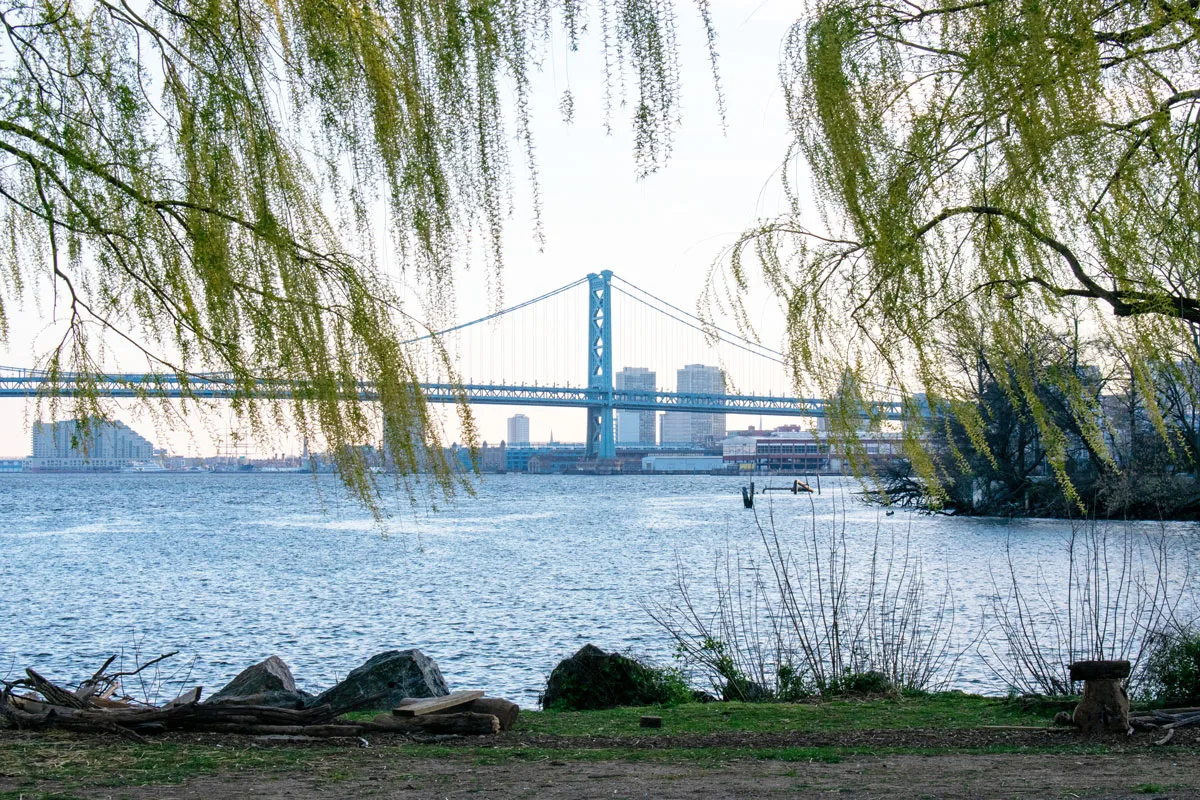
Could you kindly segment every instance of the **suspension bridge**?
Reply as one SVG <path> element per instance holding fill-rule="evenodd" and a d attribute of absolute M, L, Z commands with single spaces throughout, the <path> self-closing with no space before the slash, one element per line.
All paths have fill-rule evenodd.
<path fill-rule="evenodd" d="M 591 274 L 542 295 L 469 322 L 412 339 L 407 343 L 426 367 L 422 388 L 430 403 L 454 404 L 465 398 L 470 404 L 580 408 L 587 414 L 586 456 L 610 459 L 616 456 L 615 412 L 619 411 L 678 412 L 820 418 L 826 416 L 826 399 L 787 396 L 789 386 L 783 354 L 740 335 L 714 326 L 607 271 Z M 116 373 L 93 376 L 0 366 L 0 398 L 29 398 L 48 391 L 67 398 L 88 389 L 113 398 L 170 398 L 229 399 L 241 391 L 227 374 L 213 373 L 190 375 L 184 380 L 170 373 Z M 620 388 L 613 363 L 639 368 L 653 376 L 688 362 L 718 361 L 722 378 L 720 391 L 666 391 L 659 388 Z M 642 328 L 614 338 L 616 298 Z M 899 402 L 879 402 L 875 412 L 885 419 L 901 419 L 902 409 Z M 258 390 L 263 397 L 288 397 L 289 386 L 263 381 Z M 578 356 L 586 349 L 586 380 L 577 385 L 562 375 L 578 371 Z M 441 359 L 432 355 L 435 351 L 451 354 L 457 376 L 471 376 L 452 382 Z M 567 301 L 580 290 L 587 293 L 586 328 L 576 318 L 583 305 Z M 500 371 L 503 376 L 478 382 L 472 377 L 476 370 Z M 370 400 L 375 396 L 370 383 L 359 385 L 360 398 Z M 691 342 L 681 347 L 677 331 L 690 331 Z M 737 391 L 741 386 L 770 386 L 772 391 Z M 549 314 L 529 319 L 530 313 L 549 308 Z M 585 348 L 580 347 L 575 334 L 585 332 Z"/>

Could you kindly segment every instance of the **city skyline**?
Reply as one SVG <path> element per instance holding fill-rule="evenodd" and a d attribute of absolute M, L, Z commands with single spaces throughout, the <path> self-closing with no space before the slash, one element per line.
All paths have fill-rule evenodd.
<path fill-rule="evenodd" d="M 632 134 L 625 125 L 607 126 L 602 102 L 577 102 L 573 122 L 566 125 L 556 109 L 568 86 L 578 98 L 603 91 L 604 55 L 589 40 L 573 55 L 569 81 L 564 49 L 550 53 L 544 70 L 531 74 L 532 132 L 536 140 L 542 202 L 536 211 L 528 187 L 516 180 L 516 204 L 505 240 L 505 264 L 498 284 L 477 259 L 458 274 L 452 308 L 457 323 L 494 312 L 499 298 L 532 298 L 572 277 L 612 267 L 626 273 L 642 287 L 669 298 L 682 308 L 692 308 L 704 289 L 714 256 L 751 222 L 786 207 L 787 201 L 774 177 L 790 136 L 777 78 L 777 52 L 762 46 L 794 19 L 790 3 L 735 3 L 713 7 L 713 23 L 721 30 L 722 82 L 727 91 L 727 125 L 720 124 L 708 71 L 704 33 L 691 15 L 681 15 L 679 34 L 687 60 L 682 102 L 689 116 L 673 140 L 674 158 L 666 169 L 637 181 L 632 156 Z M 31 367 L 60 338 L 67 316 L 48 320 L 33 303 L 8 307 L 10 332 L 0 363 Z M 188 422 L 176 431 L 162 431 L 162 444 L 174 452 L 202 455 L 222 452 L 228 405 L 221 402 L 204 426 L 178 403 L 171 412 Z M 5 400 L 0 401 L 0 455 L 23 455 L 36 411 L 35 401 Z M 538 412 L 543 439 L 552 428 L 556 439 L 581 440 L 585 434 L 582 416 L 570 409 Z M 496 441 L 515 408 L 494 406 L 475 410 L 478 429 Z M 413 280 L 397 254 L 389 253 L 387 232 L 378 230 L 383 272 L 400 286 Z M 145 358 L 111 341 L 106 368 L 133 371 L 145 370 Z M 420 286 L 406 287 L 407 313 L 423 321 L 447 309 L 427 304 Z M 768 342 L 781 339 L 773 310 L 754 314 L 753 321 Z M 114 404 L 113 415 L 131 425 L 137 422 L 134 404 Z M 446 441 L 462 440 L 452 412 L 446 417 Z M 281 435 L 280 440 L 257 448 L 263 452 L 289 447 L 295 436 Z M 545 339 L 561 337 L 564 331 L 541 331 Z M 572 379 L 586 381 L 582 366 Z M 544 241 L 528 234 L 544 230 Z"/>

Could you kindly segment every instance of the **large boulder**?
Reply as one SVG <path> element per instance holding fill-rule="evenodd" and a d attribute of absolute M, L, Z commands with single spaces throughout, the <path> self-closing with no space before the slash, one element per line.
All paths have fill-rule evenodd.
<path fill-rule="evenodd" d="M 426 698 L 449 695 L 449 689 L 435 662 L 415 648 L 401 651 L 387 651 L 374 656 L 362 665 L 350 672 L 344 680 L 321 694 L 310 702 L 311 706 L 328 704 L 339 710 L 386 710 L 394 708 L 406 697 Z"/>
<path fill-rule="evenodd" d="M 637 706 L 676 702 L 690 699 L 690 690 L 677 677 L 619 653 L 608 653 L 588 643 L 572 656 L 560 662 L 548 677 L 545 691 L 540 699 L 543 709 L 582 710 L 613 708 L 619 706 Z"/>
<path fill-rule="evenodd" d="M 228 684 L 204 702 L 209 703 L 236 703 L 273 706 L 287 708 L 301 708 L 312 696 L 297 690 L 293 676 L 287 664 L 277 656 L 271 656 L 265 660 L 245 669 Z"/>

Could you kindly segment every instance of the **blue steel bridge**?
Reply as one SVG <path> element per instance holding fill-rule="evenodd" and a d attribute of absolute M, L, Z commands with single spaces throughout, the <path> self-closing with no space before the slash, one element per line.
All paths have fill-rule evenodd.
<path fill-rule="evenodd" d="M 611 460 L 616 454 L 614 411 L 665 411 L 821 418 L 826 414 L 826 400 L 769 394 L 684 392 L 615 388 L 613 366 L 613 290 L 714 341 L 719 342 L 749 358 L 772 362 L 783 373 L 783 355 L 734 333 L 707 325 L 704 321 L 616 277 L 611 271 L 603 271 L 482 318 L 408 341 L 413 346 L 490 323 L 586 284 L 588 296 L 587 341 L 587 383 L 580 386 L 534 385 L 515 383 L 421 382 L 427 401 L 451 405 L 465 397 L 470 404 L 578 408 L 587 412 L 587 456 Z M 173 374 L 139 373 L 116 373 L 90 377 L 100 395 L 115 398 L 171 398 L 230 399 L 241 392 L 228 375 L 213 373 L 188 375 L 186 384 Z M 56 383 L 46 371 L 0 366 L 0 398 L 29 398 L 50 390 L 58 397 L 73 397 L 85 383 L 83 376 L 59 372 Z M 291 394 L 287 384 L 259 383 L 261 397 L 286 398 Z M 875 411 L 885 419 L 902 419 L 902 408 L 899 402 L 882 402 Z M 375 395 L 372 386 L 364 382 L 359 389 L 360 398 L 370 401 Z"/>

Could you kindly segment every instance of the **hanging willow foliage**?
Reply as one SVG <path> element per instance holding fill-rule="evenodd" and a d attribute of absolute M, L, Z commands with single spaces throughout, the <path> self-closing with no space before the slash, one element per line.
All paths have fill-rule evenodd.
<path fill-rule="evenodd" d="M 1071 0 L 928 0 L 817 0 L 786 38 L 781 73 L 794 142 L 784 168 L 790 212 L 744 233 L 731 252 L 731 297 L 748 289 L 752 262 L 787 306 L 789 353 L 800 377 L 857 410 L 882 396 L 873 386 L 899 387 L 912 415 L 924 414 L 924 404 L 956 414 L 981 450 L 985 448 L 976 406 L 975 366 L 984 361 L 1008 366 L 996 379 L 1039 426 L 1050 464 L 1065 482 L 1066 438 L 1040 404 L 1036 387 L 1054 382 L 1072 398 L 1072 411 L 1089 446 L 1105 448 L 1098 411 L 1079 370 L 1044 372 L 1023 353 L 1054 341 L 1061 352 L 1076 347 L 1079 334 L 1122 352 L 1147 403 L 1155 404 L 1149 360 L 1169 368 L 1195 349 L 1200 303 L 1200 20 L 1195 1 Z M 913 435 L 906 450 L 936 489 L 938 472 Z M 816 202 L 810 206 L 789 174 L 798 163 L 812 175 Z M 837 425 L 846 434 L 858 425 L 855 414 L 842 414 Z"/>
<path fill-rule="evenodd" d="M 555 36 L 574 47 L 590 16 L 598 21 L 608 84 L 630 85 L 636 168 L 643 175 L 665 163 L 680 110 L 674 9 L 668 0 L 601 0 L 588 10 L 579 0 L 468 0 L 397 2 L 390 0 L 15 0 L 0 11 L 0 212 L 8 229 L 0 253 L 0 341 L 7 335 L 4 311 L 24 294 L 53 285 L 55 312 L 70 319 L 62 340 L 44 358 L 47 369 L 98 374 L 105 338 L 122 338 L 144 351 L 154 368 L 186 379 L 200 371 L 227 373 L 236 412 L 262 432 L 263 423 L 290 418 L 331 452 L 350 487 L 374 507 L 375 485 L 359 445 L 384 440 L 386 458 L 404 474 L 430 468 L 448 492 L 454 486 L 435 424 L 418 389 L 418 366 L 401 342 L 418 330 L 400 310 L 397 294 L 373 259 L 370 232 L 376 199 L 386 200 L 401 262 L 442 309 L 451 297 L 453 265 L 474 236 L 482 238 L 493 274 L 502 267 L 502 227 L 511 199 L 510 142 L 523 152 L 536 195 L 536 170 L 530 128 L 529 75 Z M 94 384 L 74 401 L 74 413 L 87 421 L 106 407 Z M 468 442 L 476 437 L 464 402 L 458 408 Z M 378 399 L 362 402 L 359 382 L 369 383 Z M 698 9 L 713 41 L 706 1 Z"/>

